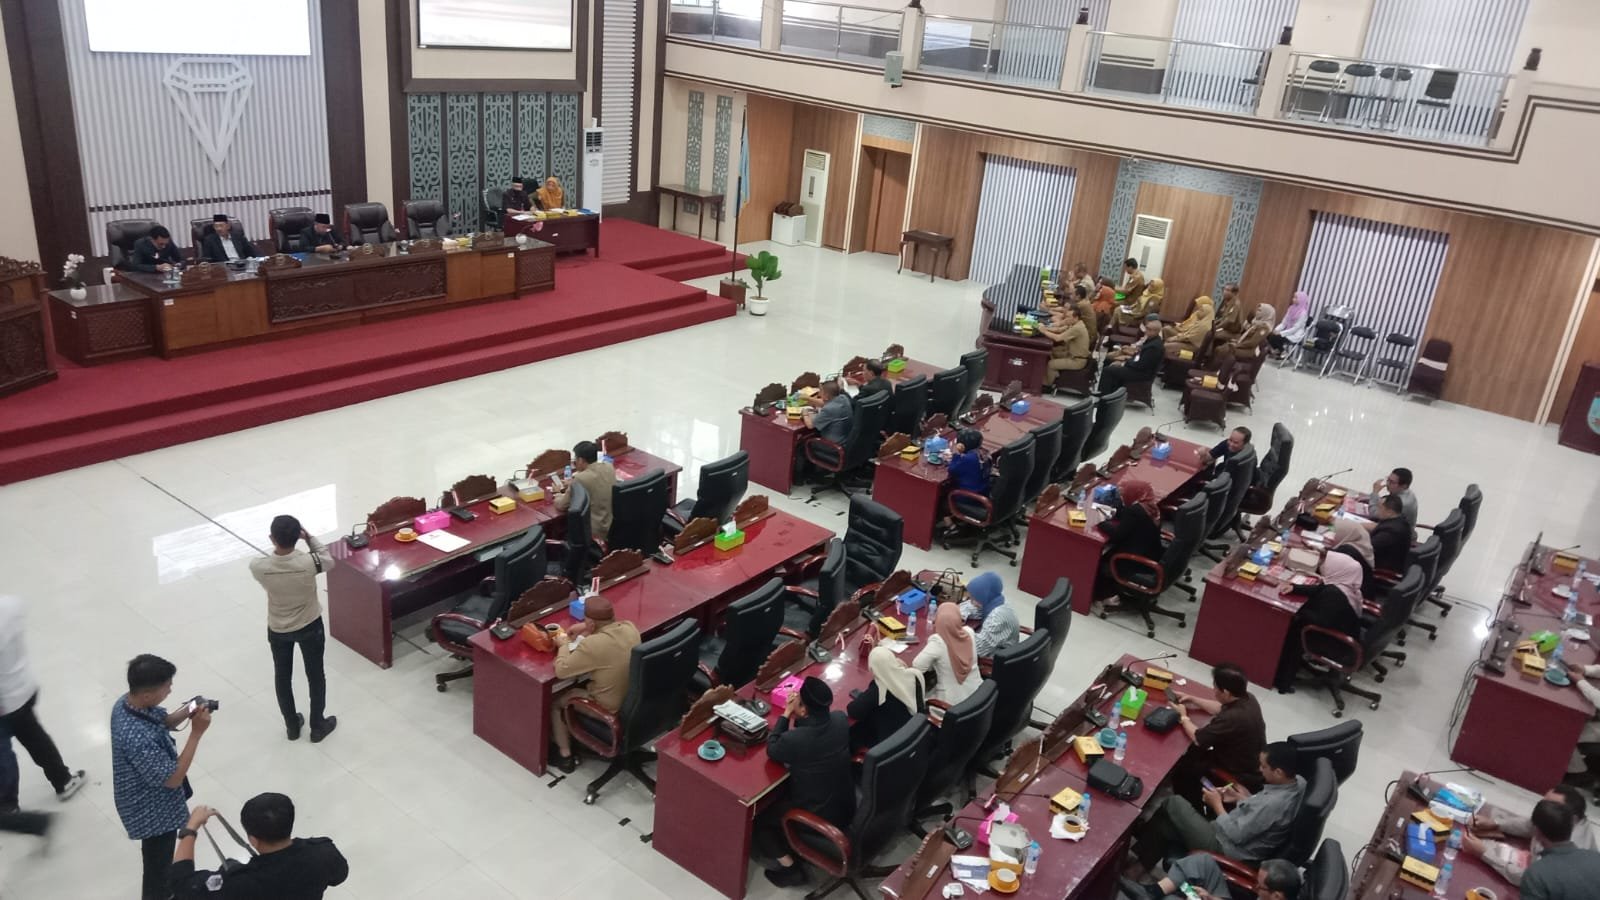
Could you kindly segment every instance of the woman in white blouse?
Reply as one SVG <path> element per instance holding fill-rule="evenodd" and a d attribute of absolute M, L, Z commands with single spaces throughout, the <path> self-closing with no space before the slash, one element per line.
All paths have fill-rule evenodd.
<path fill-rule="evenodd" d="M 930 669 L 936 674 L 936 682 L 930 693 L 930 699 L 940 700 L 953 705 L 960 703 L 976 691 L 983 680 L 977 666 L 976 639 L 973 630 L 965 625 L 958 604 L 948 602 L 939 604 L 934 616 L 934 628 L 924 648 L 913 660 L 912 667 L 926 674 Z"/>

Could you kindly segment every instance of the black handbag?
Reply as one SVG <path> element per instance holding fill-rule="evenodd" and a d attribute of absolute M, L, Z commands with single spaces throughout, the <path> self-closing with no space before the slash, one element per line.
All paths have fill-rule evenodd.
<path fill-rule="evenodd" d="M 1128 801 L 1136 800 L 1142 793 L 1143 787 L 1142 780 L 1130 774 L 1121 766 L 1110 760 L 1101 758 L 1090 766 L 1087 778 L 1088 786 L 1116 798 Z"/>
<path fill-rule="evenodd" d="M 1154 733 L 1161 734 L 1167 733 L 1177 726 L 1181 720 L 1179 714 L 1170 707 L 1163 706 L 1152 711 L 1145 716 L 1143 721 L 1146 728 Z"/>

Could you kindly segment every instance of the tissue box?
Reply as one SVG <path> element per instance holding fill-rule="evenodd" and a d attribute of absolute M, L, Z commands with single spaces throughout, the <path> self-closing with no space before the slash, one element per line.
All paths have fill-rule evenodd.
<path fill-rule="evenodd" d="M 426 533 L 445 528 L 449 523 L 451 518 L 448 512 L 444 510 L 438 510 L 415 517 L 413 521 L 413 527 L 418 534 Z"/>
<path fill-rule="evenodd" d="M 1088 764 L 1105 756 L 1105 750 L 1094 735 L 1080 735 L 1073 739 L 1072 748 L 1080 762 Z"/>
<path fill-rule="evenodd" d="M 730 550 L 742 545 L 745 541 L 745 532 L 739 530 L 729 534 L 721 531 L 717 532 L 714 538 L 714 546 L 719 550 Z"/>
<path fill-rule="evenodd" d="M 898 455 L 903 459 L 910 461 L 915 461 L 921 453 L 921 448 L 915 445 L 908 445 L 900 451 Z"/>
<path fill-rule="evenodd" d="M 519 499 L 526 503 L 538 502 L 545 498 L 545 492 L 536 479 L 529 478 L 513 479 L 509 484 Z"/>
<path fill-rule="evenodd" d="M 516 507 L 516 501 L 508 497 L 500 496 L 491 499 L 488 504 L 491 511 L 496 514 L 503 514 L 513 511 Z"/>
<path fill-rule="evenodd" d="M 883 636 L 890 638 L 903 638 L 906 633 L 906 625 L 892 616 L 883 616 L 878 619 L 877 624 Z"/>
<path fill-rule="evenodd" d="M 1403 862 L 1399 874 L 1401 880 L 1427 891 L 1431 891 L 1438 878 L 1439 871 L 1437 867 L 1408 856 Z"/>
<path fill-rule="evenodd" d="M 886 371 L 890 373 L 898 373 L 904 371 L 907 364 L 907 360 L 903 358 L 896 358 L 888 361 L 885 366 Z"/>
<path fill-rule="evenodd" d="M 1151 667 L 1146 670 L 1143 676 L 1143 684 L 1146 689 L 1157 691 L 1165 690 L 1175 678 L 1174 674 L 1167 670 Z"/>
<path fill-rule="evenodd" d="M 1553 558 L 1551 564 L 1553 569 L 1564 574 L 1570 574 L 1576 571 L 1579 563 L 1579 559 L 1575 554 L 1565 551 L 1557 553 Z"/>
<path fill-rule="evenodd" d="M 1053 812 L 1066 813 L 1076 810 L 1081 802 L 1082 794 L 1070 788 L 1065 788 L 1058 793 L 1051 797 L 1049 805 Z"/>

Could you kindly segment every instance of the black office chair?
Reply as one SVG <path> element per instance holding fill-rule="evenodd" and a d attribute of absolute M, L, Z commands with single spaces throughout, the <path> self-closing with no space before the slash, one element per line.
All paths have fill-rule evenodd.
<path fill-rule="evenodd" d="M 1063 422 L 1059 420 L 1035 427 L 1030 432 L 1034 439 L 1035 450 L 1032 470 L 1028 476 L 1024 490 L 1024 505 L 1033 503 L 1049 483 L 1061 452 Z M 1025 521 L 1025 516 L 1019 514 L 1019 520 Z"/>
<path fill-rule="evenodd" d="M 1246 445 L 1244 449 L 1229 456 L 1224 463 L 1224 472 L 1230 476 L 1229 492 L 1226 497 L 1216 525 L 1208 531 L 1200 552 L 1206 557 L 1219 562 L 1231 546 L 1227 538 L 1238 519 L 1239 510 L 1249 489 L 1254 483 L 1258 460 L 1253 446 Z"/>
<path fill-rule="evenodd" d="M 904 522 L 900 514 L 864 495 L 858 494 L 851 499 L 843 545 L 845 553 L 845 583 L 852 597 L 884 580 L 896 570 L 902 554 Z"/>
<path fill-rule="evenodd" d="M 1363 723 L 1359 720 L 1352 720 L 1315 731 L 1289 735 L 1286 740 L 1296 749 L 1296 758 L 1301 761 L 1302 767 L 1312 759 L 1323 758 L 1329 759 L 1337 780 L 1342 785 L 1356 771 L 1363 734 Z"/>
<path fill-rule="evenodd" d="M 1232 490 L 1232 476 L 1225 470 L 1214 475 L 1202 485 L 1199 493 L 1207 498 L 1207 512 L 1202 540 L 1211 533 L 1214 528 L 1218 527 Z"/>
<path fill-rule="evenodd" d="M 848 833 L 810 811 L 792 809 L 784 814 L 783 829 L 794 854 L 822 870 L 831 880 L 806 896 L 812 900 L 823 897 L 842 884 L 848 884 L 862 900 L 878 900 L 863 884 L 861 879 L 885 877 L 895 869 L 894 865 L 875 866 L 871 863 L 906 828 L 919 784 L 924 780 L 932 756 L 933 728 L 926 716 L 918 714 L 898 730 L 866 752 L 861 764 L 859 783 L 861 792 Z"/>
<path fill-rule="evenodd" d="M 1274 424 L 1271 435 L 1269 450 L 1255 470 L 1254 480 L 1245 493 L 1234 522 L 1235 533 L 1243 541 L 1245 525 L 1243 515 L 1272 515 L 1275 507 L 1275 492 L 1288 473 L 1292 459 L 1294 439 L 1292 434 L 1282 422 Z"/>
<path fill-rule="evenodd" d="M 806 457 L 813 467 L 825 473 L 825 481 L 813 487 L 807 502 L 815 502 L 820 495 L 829 490 L 837 490 L 849 496 L 862 491 L 867 487 L 851 485 L 851 480 L 866 472 L 869 476 L 876 452 L 882 443 L 881 433 L 888 418 L 890 393 L 879 392 L 857 400 L 853 407 L 851 430 L 842 446 L 817 435 L 808 438 L 802 448 Z"/>
<path fill-rule="evenodd" d="M 311 249 L 302 238 L 302 232 L 314 224 L 314 211 L 307 207 L 298 206 L 272 209 L 268 211 L 270 229 L 276 250 L 281 253 L 307 252 Z"/>
<path fill-rule="evenodd" d="M 954 523 L 941 533 L 941 547 L 950 549 L 953 542 L 972 545 L 971 564 L 977 567 L 982 551 L 991 550 L 1009 559 L 1012 565 L 1016 566 L 1019 540 L 1016 530 L 1016 520 L 1024 511 L 1027 482 L 1034 468 L 1035 440 L 1032 434 L 1027 434 L 1003 447 L 995 456 L 996 474 L 990 485 L 988 496 L 977 492 L 957 489 L 949 491 L 946 509 Z"/>
<path fill-rule="evenodd" d="M 1110 447 L 1112 433 L 1120 422 L 1125 410 L 1127 393 L 1124 388 L 1119 387 L 1112 391 L 1099 395 L 1095 400 L 1095 412 L 1094 421 L 1081 454 L 1082 461 L 1091 461 Z"/>
<path fill-rule="evenodd" d="M 352 245 L 387 243 L 396 240 L 395 231 L 391 224 L 388 211 L 384 204 L 375 202 L 366 202 L 345 205 L 345 214 L 347 225 L 346 239 Z"/>
<path fill-rule="evenodd" d="M 1416 566 L 1422 572 L 1423 582 L 1422 594 L 1426 596 L 1430 586 L 1436 583 L 1443 545 L 1437 536 L 1430 536 L 1427 540 L 1413 544 L 1408 551 L 1404 571 Z M 1396 643 L 1406 647 L 1408 634 L 1406 629 L 1415 628 L 1427 634 L 1430 640 L 1436 640 L 1438 625 L 1417 619 L 1414 610 L 1397 636 Z M 1403 574 L 1379 569 L 1373 572 L 1374 582 L 1388 588 L 1399 582 Z M 1363 627 L 1370 627 L 1377 619 L 1381 611 L 1376 604 L 1370 604 L 1362 614 Z"/>
<path fill-rule="evenodd" d="M 1432 528 L 1432 536 L 1440 541 L 1440 552 L 1437 571 L 1424 592 L 1424 601 L 1441 608 L 1441 617 L 1446 616 L 1453 608 L 1453 604 L 1445 600 L 1445 592 L 1442 582 L 1463 549 L 1466 518 L 1459 504 L 1456 509 L 1452 509 L 1443 520 Z"/>
<path fill-rule="evenodd" d="M 1306 900 L 1345 900 L 1348 894 L 1350 873 L 1339 841 L 1330 838 L 1324 840 L 1310 863 L 1305 869 L 1300 896 Z"/>
<path fill-rule="evenodd" d="M 1464 521 L 1461 537 L 1463 547 L 1470 538 L 1475 530 L 1483 499 L 1482 491 L 1477 484 L 1473 483 L 1468 485 L 1458 503 L 1458 509 L 1462 512 Z"/>
<path fill-rule="evenodd" d="M 611 761 L 606 771 L 587 786 L 584 804 L 593 804 L 602 788 L 621 771 L 628 771 L 653 794 L 656 782 L 643 771 L 643 763 L 654 760 L 655 754 L 642 749 L 653 739 L 677 723 L 688 705 L 688 688 L 697 670 L 700 633 L 696 622 L 687 619 L 664 634 L 636 645 L 631 651 L 627 692 L 621 707 L 615 714 L 588 697 L 578 697 L 566 705 L 564 713 L 571 735 L 597 755 Z"/>
<path fill-rule="evenodd" d="M 439 239 L 448 236 L 447 211 L 443 202 L 437 199 L 407 200 L 404 205 L 404 213 L 408 228 L 409 237 L 413 239 Z"/>
<path fill-rule="evenodd" d="M 209 217 L 191 219 L 191 259 L 197 262 L 201 260 L 201 244 L 207 234 L 211 233 L 213 229 L 214 219 Z M 232 234 L 248 240 L 241 221 L 231 216 L 228 218 Z"/>
<path fill-rule="evenodd" d="M 953 423 L 966 393 L 969 377 L 964 367 L 958 366 L 936 373 L 933 377 L 929 390 L 929 397 L 926 407 L 926 416 L 944 414 Z"/>
<path fill-rule="evenodd" d="M 884 432 L 904 434 L 912 438 L 919 437 L 921 430 L 921 424 L 927 409 L 929 390 L 927 375 L 918 374 L 897 384 L 890 402 L 890 413 Z"/>
<path fill-rule="evenodd" d="M 614 484 L 612 491 L 613 520 L 607 536 L 605 548 L 607 552 L 623 549 L 633 549 L 647 556 L 660 557 L 663 537 L 662 521 L 668 506 L 670 485 L 663 469 L 652 469 L 641 476 Z"/>
<path fill-rule="evenodd" d="M 1345 705 L 1343 693 L 1348 692 L 1368 699 L 1371 710 L 1378 710 L 1382 698 L 1381 693 L 1354 685 L 1351 680 L 1363 668 L 1369 666 L 1376 672 L 1375 680 L 1382 683 L 1389 672 L 1383 658 L 1393 659 L 1397 666 L 1404 666 L 1406 652 L 1387 649 L 1405 625 L 1423 595 L 1424 579 L 1420 568 L 1412 566 L 1398 583 L 1390 587 L 1382 603 L 1379 617 L 1374 623 L 1363 627 L 1359 641 L 1341 632 L 1320 626 L 1306 626 L 1301 633 L 1302 660 L 1329 690 L 1336 704 L 1335 717 L 1342 717 Z"/>
<path fill-rule="evenodd" d="M 576 586 L 586 584 L 591 566 L 597 561 L 599 553 L 593 538 L 590 514 L 591 501 L 587 490 L 580 482 L 572 481 L 567 485 L 569 503 L 565 518 L 565 539 L 547 541 L 547 552 L 550 558 L 549 574 L 560 575 Z"/>
<path fill-rule="evenodd" d="M 436 690 L 445 692 L 449 682 L 473 676 L 471 637 L 504 618 L 512 603 L 546 575 L 546 545 L 542 527 L 536 525 L 506 544 L 494 560 L 494 573 L 453 600 L 450 611 L 435 616 L 429 625 L 436 643 L 457 659 L 469 661 L 465 667 L 452 672 L 435 674 Z"/>
<path fill-rule="evenodd" d="M 1092 397 L 1084 397 L 1070 402 L 1065 408 L 1062 420 L 1063 426 L 1062 443 L 1056 464 L 1053 469 L 1052 480 L 1059 481 L 1070 476 L 1084 460 L 1083 451 L 1093 426 L 1096 399 Z"/>
<path fill-rule="evenodd" d="M 1207 516 L 1208 495 L 1203 492 L 1189 499 L 1177 509 L 1172 522 L 1172 539 L 1166 543 L 1160 561 L 1130 553 L 1114 553 L 1109 560 L 1110 574 L 1116 586 L 1121 608 L 1136 611 L 1145 623 L 1148 637 L 1155 637 L 1154 614 L 1175 619 L 1180 628 L 1186 627 L 1186 613 L 1169 610 L 1159 606 L 1159 599 L 1168 587 L 1176 587 L 1194 598 L 1195 590 L 1181 580 L 1201 539 Z M 1100 617 L 1106 619 L 1110 611 L 1101 606 Z"/>
<path fill-rule="evenodd" d="M 481 196 L 485 221 L 491 224 L 492 228 L 499 228 L 503 221 L 505 188 L 499 187 L 490 187 L 483 190 Z"/>
<path fill-rule="evenodd" d="M 698 672 L 691 687 L 692 695 L 696 697 L 711 687 L 727 685 L 737 689 L 750 682 L 773 649 L 783 628 L 785 608 L 785 589 L 780 579 L 772 578 L 749 594 L 733 602 L 727 608 L 721 633 L 705 637 L 700 645 Z M 790 633 L 789 638 L 804 638 L 800 633 Z"/>
<path fill-rule="evenodd" d="M 1036 604 L 1032 629 L 1025 626 L 1020 629 L 1023 635 L 1030 635 L 1036 631 L 1047 630 L 1053 637 L 1048 655 L 1047 681 L 1051 673 L 1069 634 L 1073 618 L 1072 600 L 1073 588 L 1069 578 L 1060 577 L 1049 593 Z M 1030 723 L 1033 727 L 1042 730 L 1048 727 L 1049 722 L 1041 719 L 1033 719 Z"/>
<path fill-rule="evenodd" d="M 1327 821 L 1337 804 L 1339 783 L 1335 776 L 1330 762 L 1325 758 L 1317 758 L 1308 769 L 1302 765 L 1299 774 L 1307 780 L 1301 803 L 1292 820 L 1288 839 L 1284 847 L 1265 858 L 1282 858 L 1298 867 L 1307 867 L 1322 840 Z M 1215 853 L 1211 853 L 1229 882 L 1252 891 L 1257 879 L 1256 861 L 1235 860 Z M 1322 896 L 1308 894 L 1303 888 L 1300 897 Z M 1344 894 L 1334 895 L 1342 900 Z"/>
<path fill-rule="evenodd" d="M 955 418 L 966 415 L 973 407 L 985 376 L 988 356 L 988 349 L 976 349 L 960 356 L 959 364 L 965 371 L 967 376 L 961 401 L 956 410 Z"/>
<path fill-rule="evenodd" d="M 134 244 L 140 239 L 148 236 L 151 231 L 161 223 L 148 219 L 125 219 L 109 221 L 106 225 L 106 234 L 109 252 L 109 257 L 112 267 L 121 270 L 127 269 L 131 261 Z"/>
<path fill-rule="evenodd" d="M 1053 640 L 1049 630 L 1038 629 L 1020 642 L 1003 647 L 993 654 L 989 679 L 995 683 L 998 691 L 996 706 L 990 729 L 973 760 L 973 770 L 998 778 L 996 770 L 987 766 L 994 758 L 1008 751 L 1013 737 L 1031 723 L 1034 702 L 1049 675 L 1052 666 L 1051 647 Z"/>
<path fill-rule="evenodd" d="M 813 640 L 820 635 L 823 625 L 837 606 L 849 598 L 850 592 L 846 584 L 846 553 L 843 541 L 836 538 L 829 541 L 815 578 L 799 584 L 787 585 L 785 590 L 789 603 L 784 607 L 783 627 L 804 633 Z"/>
<path fill-rule="evenodd" d="M 937 729 L 928 771 L 917 791 L 909 828 L 917 837 L 925 837 L 927 833 L 919 821 L 935 815 L 947 820 L 959 806 L 963 806 L 973 798 L 969 777 L 974 757 L 991 727 L 998 697 L 998 688 L 994 680 L 984 680 L 974 693 L 959 703 L 950 706 L 934 700 L 929 703 L 944 710 Z M 960 804 L 947 803 L 946 797 L 959 786 L 963 789 Z"/>
<path fill-rule="evenodd" d="M 749 479 L 749 453 L 740 449 L 732 455 L 702 466 L 700 470 L 696 497 L 681 501 L 669 511 L 663 522 L 664 529 L 673 536 L 679 533 L 685 524 L 696 518 L 712 518 L 721 525 L 732 519 L 734 511 L 747 492 Z"/>

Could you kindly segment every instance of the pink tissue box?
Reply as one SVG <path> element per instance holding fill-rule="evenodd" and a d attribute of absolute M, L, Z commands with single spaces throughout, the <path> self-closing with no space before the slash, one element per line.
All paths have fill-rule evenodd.
<path fill-rule="evenodd" d="M 418 534 L 427 533 L 445 528 L 449 523 L 451 516 L 446 510 L 437 510 L 415 517 L 413 521 L 413 527 Z"/>

